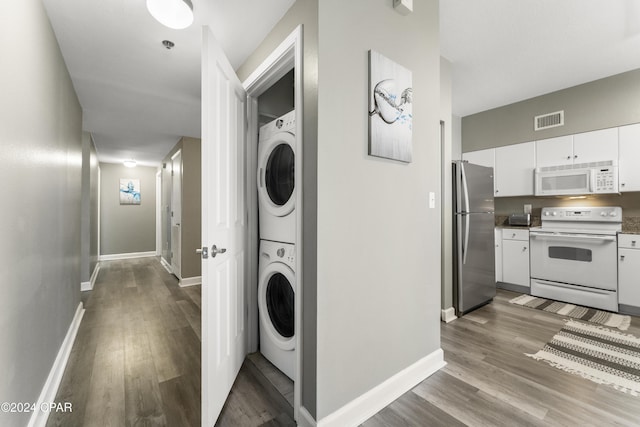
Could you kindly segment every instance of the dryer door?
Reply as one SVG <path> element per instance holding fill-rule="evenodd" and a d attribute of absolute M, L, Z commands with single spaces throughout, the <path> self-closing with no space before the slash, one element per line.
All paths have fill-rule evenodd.
<path fill-rule="evenodd" d="M 259 144 L 258 173 L 258 195 L 263 207 L 271 214 L 275 216 L 285 216 L 292 212 L 295 206 L 295 198 L 294 191 L 295 187 L 294 176 L 295 152 L 295 138 L 290 132 L 280 132 Z"/>
<path fill-rule="evenodd" d="M 260 324 L 278 347 L 284 350 L 293 350 L 295 346 L 295 332 L 294 328 L 295 316 L 294 310 L 295 298 L 295 277 L 293 271 L 285 264 L 279 262 L 269 263 L 259 277 L 258 297 Z"/>

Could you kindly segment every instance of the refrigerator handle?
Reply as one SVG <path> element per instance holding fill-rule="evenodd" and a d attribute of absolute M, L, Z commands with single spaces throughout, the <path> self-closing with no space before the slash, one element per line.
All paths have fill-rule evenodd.
<path fill-rule="evenodd" d="M 468 219 L 466 214 L 462 214 L 461 216 L 464 223 L 464 238 L 462 248 L 463 258 L 462 263 L 466 265 L 466 260 L 468 251 L 469 229 L 469 219 Z"/>
<path fill-rule="evenodd" d="M 463 201 L 464 205 L 462 207 L 461 212 L 469 212 L 469 196 L 466 176 L 465 171 L 465 167 L 464 163 L 461 163 L 460 166 L 462 182 Z"/>

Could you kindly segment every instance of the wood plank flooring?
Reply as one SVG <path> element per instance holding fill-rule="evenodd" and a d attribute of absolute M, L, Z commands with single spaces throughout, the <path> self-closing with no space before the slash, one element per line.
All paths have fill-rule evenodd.
<path fill-rule="evenodd" d="M 93 291 L 82 293 L 85 312 L 55 402 L 72 402 L 73 412 L 50 414 L 47 426 L 200 426 L 200 312 L 201 300 L 200 285 L 180 289 L 177 279 L 163 268 L 156 257 L 130 260 L 103 262 Z"/>
<path fill-rule="evenodd" d="M 51 414 L 47 426 L 200 426 L 200 286 L 179 288 L 175 277 L 167 273 L 156 258 L 103 262 L 95 289 L 83 294 L 85 313 L 56 400 L 73 403 L 73 412 Z M 365 422 L 362 427 L 440 426 L 640 426 L 640 399 L 557 369 L 525 356 L 542 348 L 565 324 L 562 316 L 509 304 L 515 293 L 500 289 L 494 302 L 452 323 L 441 325 L 441 339 L 447 365 Z M 246 359 L 216 426 L 293 426 L 292 385 L 261 356 L 254 353 Z M 634 316 L 628 333 L 640 337 L 640 318 Z"/>
<path fill-rule="evenodd" d="M 447 365 L 364 423 L 363 427 L 438 426 L 466 425 L 471 426 L 640 426 L 640 399 L 560 370 L 525 356 L 524 353 L 536 353 L 564 326 L 563 316 L 509 304 L 508 300 L 520 294 L 499 290 L 494 302 L 462 318 L 441 326 L 441 339 Z M 631 328 L 627 332 L 640 337 L 640 318 L 633 316 Z"/>

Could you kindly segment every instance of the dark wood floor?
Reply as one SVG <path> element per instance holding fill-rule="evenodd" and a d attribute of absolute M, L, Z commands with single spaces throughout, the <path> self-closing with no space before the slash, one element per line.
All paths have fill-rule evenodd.
<path fill-rule="evenodd" d="M 508 300 L 519 294 L 500 290 L 494 302 L 462 318 L 441 326 L 441 338 L 447 366 L 427 379 L 364 423 L 363 427 L 438 426 L 636 426 L 640 425 L 640 398 L 619 392 L 609 386 L 597 384 L 573 374 L 567 373 L 524 355 L 537 352 L 564 326 L 563 316 L 509 304 Z M 640 337 L 640 318 L 634 317 L 628 333 Z"/>
<path fill-rule="evenodd" d="M 73 412 L 51 414 L 47 426 L 200 426 L 200 286 L 179 288 L 175 277 L 167 273 L 156 258 L 104 262 L 94 290 L 82 295 L 86 310 L 56 400 L 73 403 Z M 449 324 L 441 324 L 442 345 L 447 365 L 364 423 L 363 427 L 440 426 L 640 426 L 640 399 L 557 369 L 525 356 L 542 348 L 565 324 L 562 316 L 508 304 L 515 293 L 500 291 L 493 303 Z M 282 382 L 259 355 L 250 355 L 245 362 L 219 419 L 217 426 L 293 426 L 289 392 L 277 393 L 274 383 L 282 390 L 289 390 L 290 384 Z M 640 318 L 634 317 L 629 333 L 640 336 Z"/>
<path fill-rule="evenodd" d="M 72 402 L 73 412 L 51 414 L 47 426 L 200 426 L 200 376 L 201 326 L 200 317 L 201 297 L 200 286 L 180 288 L 177 279 L 165 271 L 156 257 L 130 260 L 103 262 L 93 291 L 82 293 L 85 311 L 55 402 Z"/>

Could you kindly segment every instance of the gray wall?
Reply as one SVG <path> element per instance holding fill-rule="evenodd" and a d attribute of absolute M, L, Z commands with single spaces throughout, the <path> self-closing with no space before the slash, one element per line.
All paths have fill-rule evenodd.
<path fill-rule="evenodd" d="M 155 252 L 155 241 L 156 177 L 156 168 L 141 166 L 133 168 L 128 168 L 121 164 L 100 163 L 100 254 L 103 255 L 142 252 Z M 140 178 L 141 200 L 141 205 L 119 205 L 119 182 L 120 178 Z"/>
<path fill-rule="evenodd" d="M 183 279 L 201 276 L 201 256 L 195 253 L 195 249 L 202 246 L 201 217 L 201 139 L 184 137 L 172 148 L 163 161 L 167 165 L 162 174 L 162 206 L 170 206 L 171 200 L 172 184 L 170 171 L 171 158 L 178 150 L 182 150 L 182 191 L 181 242 L 182 247 L 181 256 L 181 274 Z M 165 209 L 161 217 L 163 234 L 162 240 L 163 244 L 163 256 L 170 256 L 170 218 Z M 170 258 L 165 258 L 166 262 L 171 262 Z"/>
<path fill-rule="evenodd" d="M 439 49 L 438 2 L 434 0 L 414 2 L 414 12 L 407 16 L 398 15 L 389 0 L 321 0 L 319 4 L 319 37 L 317 183 L 317 419 L 323 418 L 434 351 L 440 348 L 440 298 L 441 282 L 440 205 L 428 210 L 428 194 L 431 190 L 440 196 L 439 89 Z M 373 49 L 413 71 L 413 163 L 405 164 L 368 156 L 368 49 Z"/>
<path fill-rule="evenodd" d="M 81 222 L 81 282 L 89 282 L 98 261 L 98 190 L 99 170 L 95 146 L 90 133 L 82 131 L 82 159 Z"/>
<path fill-rule="evenodd" d="M 0 153 L 0 182 L 2 186 L 3 208 L 0 212 L 0 336 L 0 402 L 36 402 L 53 364 L 80 301 L 80 231 L 82 139 L 82 112 L 50 24 L 40 1 L 0 1 L 0 39 L 8 42 L 3 45 L 0 73 L 0 139 L 2 146 Z M 31 413 L 0 413 L 0 426 L 25 426 Z"/>
<path fill-rule="evenodd" d="M 258 99 L 258 109 L 260 125 L 270 122 L 273 118 L 281 116 L 289 112 L 294 109 L 294 70 L 291 70 L 270 88 L 261 95 Z"/>
<path fill-rule="evenodd" d="M 302 282 L 304 287 L 303 296 L 303 338 L 302 349 L 303 355 L 302 378 L 302 405 L 314 417 L 316 413 L 316 350 L 317 342 L 316 331 L 317 309 L 316 300 L 317 279 L 316 260 L 317 218 L 317 144 L 318 126 L 317 105 L 318 75 L 318 0 L 297 0 L 285 15 L 255 51 L 237 71 L 241 81 L 246 79 L 298 25 L 303 24 L 304 52 L 303 84 L 304 100 L 303 138 L 303 182 L 301 186 L 303 193 L 303 265 Z"/>
<path fill-rule="evenodd" d="M 640 121 L 640 69 L 624 73 L 491 110 L 464 117 L 462 121 L 462 151 L 465 152 L 566 135 L 636 123 Z M 533 118 L 537 115 L 559 111 L 565 110 L 565 126 L 534 132 L 533 127 Z"/>

